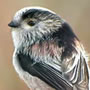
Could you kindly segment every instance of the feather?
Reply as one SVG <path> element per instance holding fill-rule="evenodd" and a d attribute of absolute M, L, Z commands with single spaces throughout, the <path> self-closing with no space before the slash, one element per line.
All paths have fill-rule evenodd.
<path fill-rule="evenodd" d="M 60 72 L 54 68 L 49 65 L 48 65 L 45 63 L 40 62 L 33 64 L 34 62 L 35 61 L 31 59 L 30 56 L 22 54 L 21 52 L 19 55 L 18 53 L 18 56 L 19 62 L 21 66 L 24 70 L 28 72 L 32 75 L 37 77 L 41 79 L 51 86 L 55 88 L 57 90 L 72 90 L 72 84 L 63 78 L 61 72 Z"/>

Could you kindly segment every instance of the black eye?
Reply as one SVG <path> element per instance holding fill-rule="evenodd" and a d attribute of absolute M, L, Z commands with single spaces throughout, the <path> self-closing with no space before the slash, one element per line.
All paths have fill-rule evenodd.
<path fill-rule="evenodd" d="M 33 26 L 35 25 L 35 22 L 34 21 L 30 21 L 29 20 L 28 25 Z"/>

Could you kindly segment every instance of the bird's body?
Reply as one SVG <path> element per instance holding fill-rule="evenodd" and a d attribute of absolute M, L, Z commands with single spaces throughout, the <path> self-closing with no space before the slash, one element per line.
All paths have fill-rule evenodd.
<path fill-rule="evenodd" d="M 12 35 L 15 48 L 14 54 L 13 57 L 13 63 L 16 70 L 20 77 L 25 81 L 29 88 L 30 88 L 33 90 L 89 90 L 88 88 L 89 84 L 88 80 L 89 80 L 88 68 L 86 60 L 85 51 L 82 45 L 78 39 L 75 35 L 70 27 L 67 23 L 67 22 L 62 19 L 57 15 L 53 12 L 49 10 L 41 8 L 37 8 L 33 7 L 35 8 L 25 8 L 17 12 L 13 20 L 14 21 L 13 24 L 9 25 L 10 26 L 15 28 L 12 28 Z"/>

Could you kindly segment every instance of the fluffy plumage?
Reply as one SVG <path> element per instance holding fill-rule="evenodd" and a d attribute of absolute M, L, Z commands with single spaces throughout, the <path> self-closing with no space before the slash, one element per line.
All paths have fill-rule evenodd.
<path fill-rule="evenodd" d="M 87 59 L 85 55 L 85 51 L 82 45 L 66 21 L 64 21 L 61 17 L 57 15 L 53 12 L 47 9 L 42 8 L 30 7 L 19 10 L 17 13 L 16 13 L 12 21 L 9 25 L 11 28 L 12 26 L 12 35 L 15 48 L 14 54 L 13 57 L 13 63 L 16 70 L 19 75 L 27 84 L 32 90 L 78 90 L 89 90 L 88 87 L 89 86 L 88 83 L 89 78 L 87 62 L 86 61 Z"/>

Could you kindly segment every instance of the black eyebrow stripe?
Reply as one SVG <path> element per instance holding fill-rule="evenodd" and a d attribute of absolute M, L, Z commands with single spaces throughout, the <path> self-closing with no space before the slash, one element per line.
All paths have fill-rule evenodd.
<path fill-rule="evenodd" d="M 29 15 L 31 17 L 38 11 L 34 9 L 33 10 L 29 10 L 25 12 L 22 16 L 23 19 L 27 18 Z"/>
<path fill-rule="evenodd" d="M 36 13 L 40 14 L 41 12 L 42 14 L 42 10 L 35 9 L 31 9 L 29 10 L 23 14 L 23 19 L 27 18 L 28 16 L 32 18 L 35 14 Z"/>
<path fill-rule="evenodd" d="M 46 14 L 47 15 L 51 13 L 49 11 L 45 11 L 38 9 L 31 9 L 29 10 L 24 13 L 23 12 L 22 18 L 25 19 L 29 17 L 32 18 L 37 12 L 37 15 L 42 14 Z"/>

